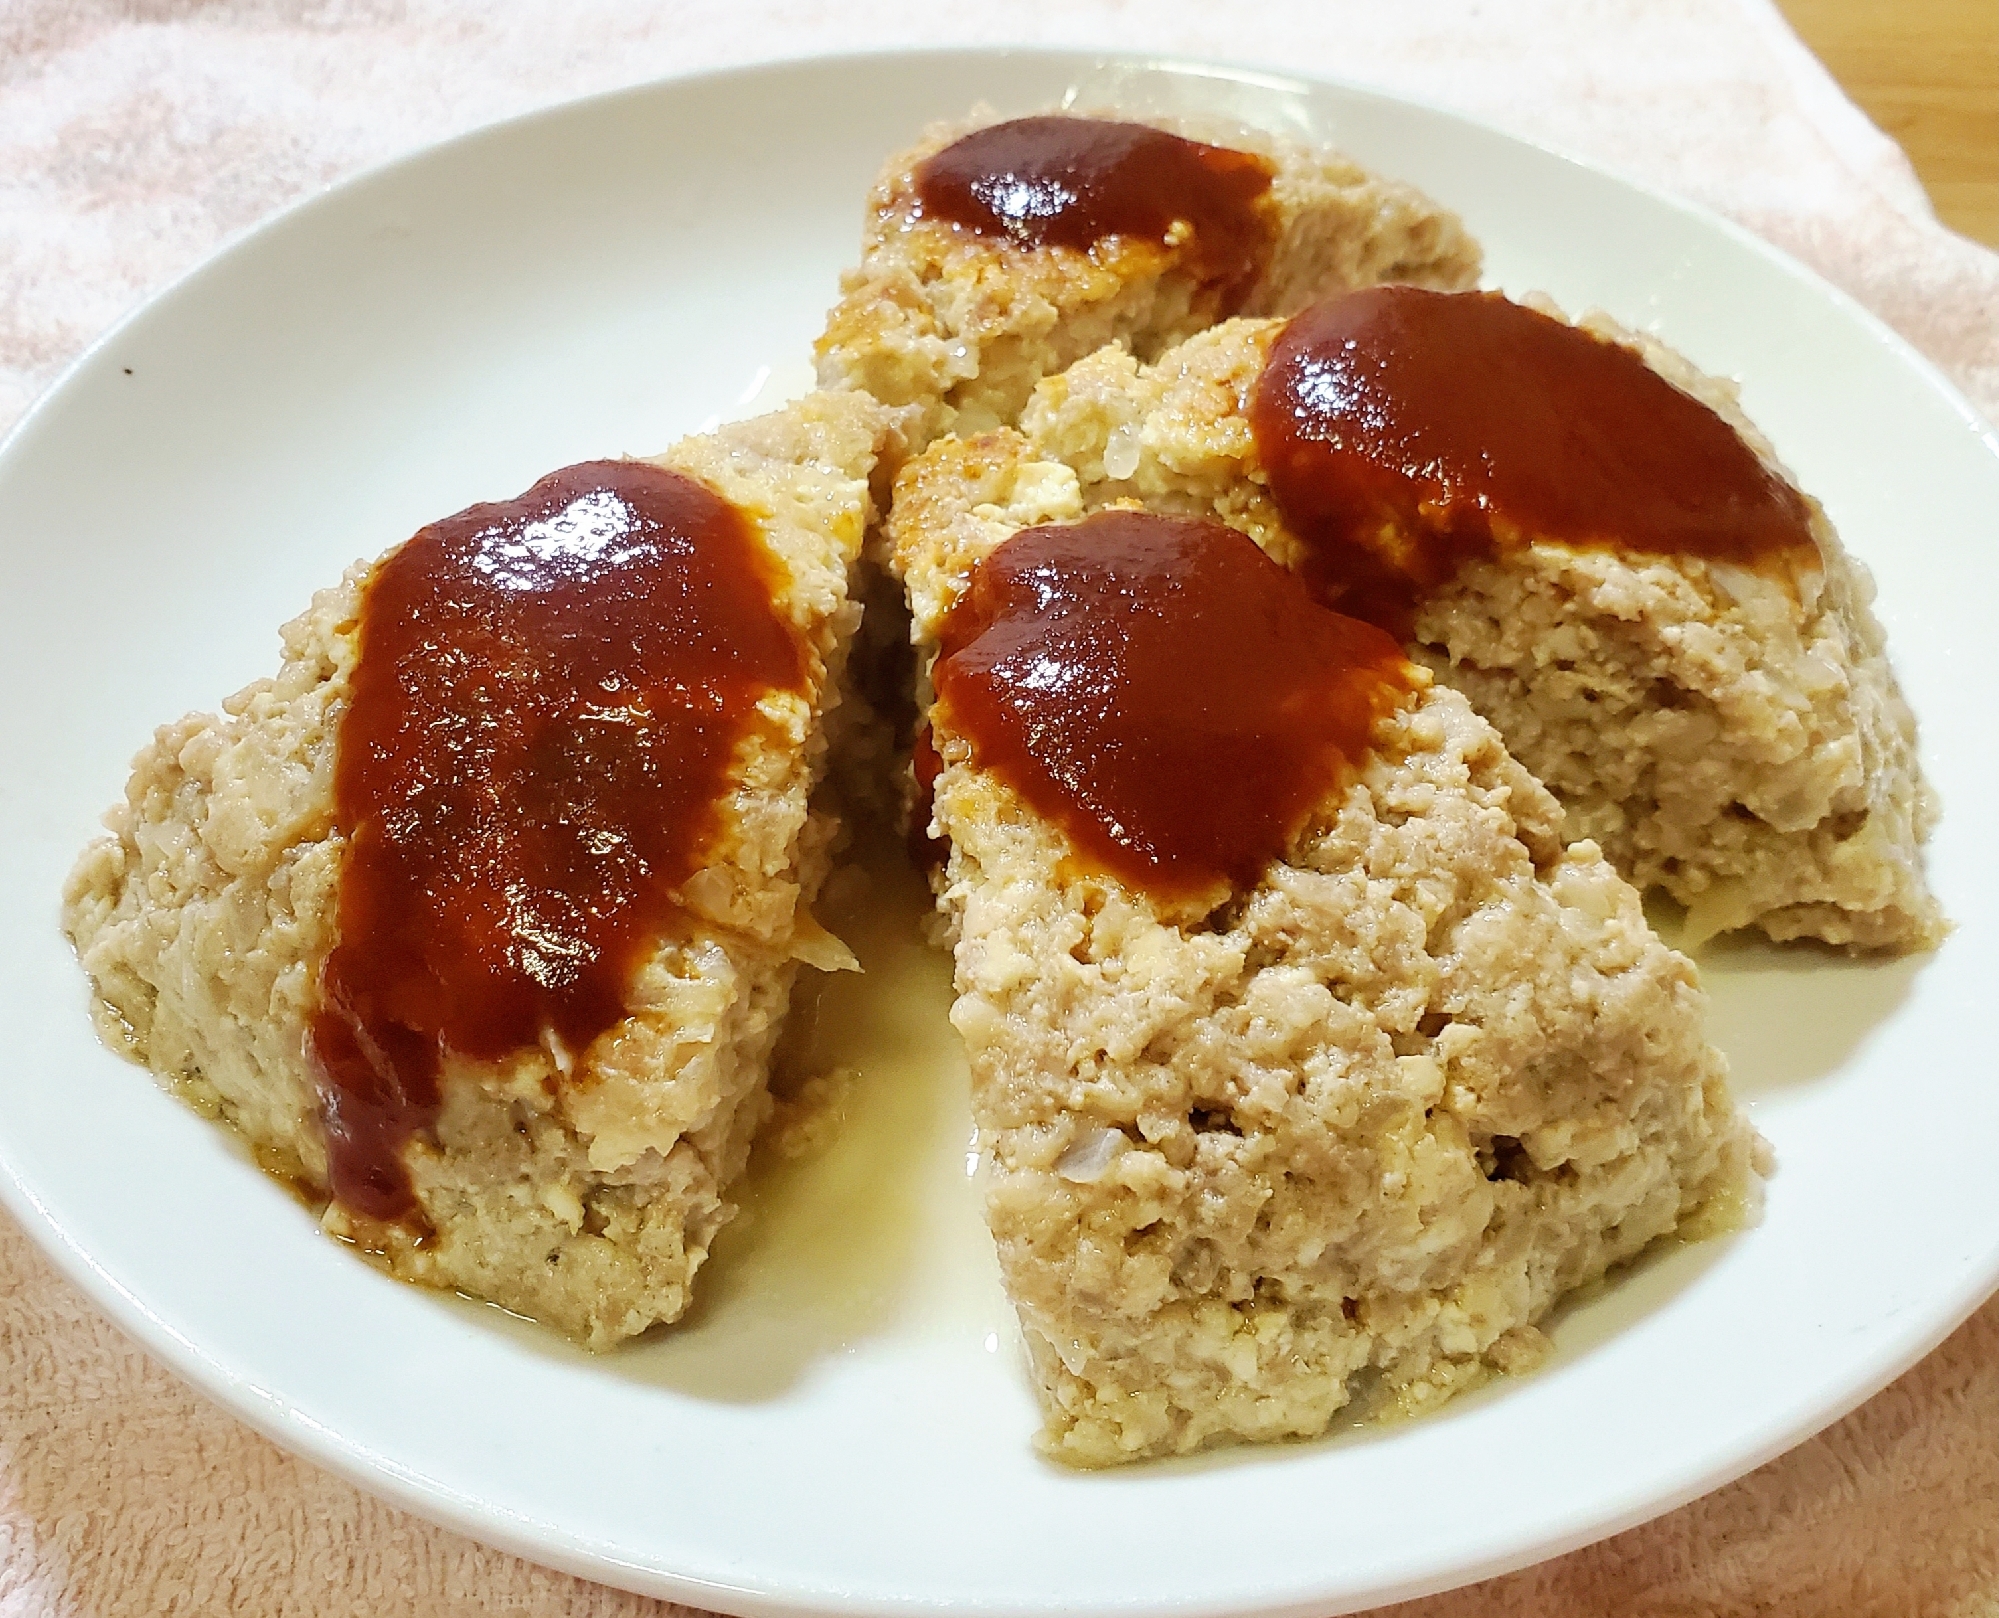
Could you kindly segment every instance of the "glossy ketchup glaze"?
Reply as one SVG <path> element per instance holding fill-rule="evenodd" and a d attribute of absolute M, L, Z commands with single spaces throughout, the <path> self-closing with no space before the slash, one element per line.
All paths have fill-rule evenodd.
<path fill-rule="evenodd" d="M 1002 237 L 1028 248 L 1055 246 L 1085 251 L 1113 237 L 1178 249 L 1199 280 L 1219 287 L 1226 311 L 1234 312 L 1266 262 L 1273 240 L 1273 215 L 1266 201 L 1274 177 L 1271 163 L 1256 154 L 1196 142 L 1144 125 L 1080 117 L 1035 116 L 998 124 L 968 134 L 922 162 L 916 170 L 915 208 L 922 217 L 944 220 L 982 236 Z"/>
<path fill-rule="evenodd" d="M 1816 567 L 1817 554 L 1803 497 L 1767 468 L 1720 416 L 1655 373 L 1637 354 L 1492 293 L 1438 293 L 1399 285 L 1356 292 L 1310 307 L 1281 329 L 1255 387 L 1249 412 L 1257 453 L 1286 526 L 1306 545 L 1305 576 L 1322 599 L 1408 639 L 1419 602 L 1470 562 L 1544 539 L 1575 548 L 1697 558 L 1789 576 L 1794 566 Z"/>
<path fill-rule="evenodd" d="M 337 943 L 326 961 L 310 1037 L 335 1199 L 376 1220 L 406 1219 L 417 1211 L 402 1149 L 434 1120 L 444 1059 L 497 1060 L 524 1049 L 548 1048 L 561 1063 L 622 1017 L 633 973 L 675 922 L 679 887 L 704 863 L 720 831 L 736 753 L 765 694 L 804 685 L 808 658 L 797 632 L 775 604 L 784 576 L 743 513 L 700 483 L 648 463 L 605 461 L 564 468 L 513 501 L 477 506 L 424 529 L 377 568 L 363 594 L 352 699 L 339 724 L 335 772 L 336 818 L 348 842 L 339 881 Z"/>
<path fill-rule="evenodd" d="M 1083 861 L 1164 902 L 1218 903 L 1230 888 L 1254 883 L 1323 799 L 1364 757 L 1377 722 L 1422 682 L 1397 645 L 1378 629 L 1319 607 L 1298 580 L 1233 529 L 1208 521 L 1109 510 L 1075 524 L 1038 527 L 1015 534 L 981 563 L 944 629 L 943 654 L 933 671 L 939 732 L 968 741 L 974 763 L 1001 778 L 1041 817 L 1062 829 Z"/>

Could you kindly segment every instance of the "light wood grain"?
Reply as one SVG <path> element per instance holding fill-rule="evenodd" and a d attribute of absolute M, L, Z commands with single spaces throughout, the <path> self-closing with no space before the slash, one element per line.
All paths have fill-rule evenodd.
<path fill-rule="evenodd" d="M 1855 102 L 1906 151 L 1929 192 L 1940 218 L 1960 233 L 1999 246 L 1999 0 L 1777 0 L 1785 16 Z"/>

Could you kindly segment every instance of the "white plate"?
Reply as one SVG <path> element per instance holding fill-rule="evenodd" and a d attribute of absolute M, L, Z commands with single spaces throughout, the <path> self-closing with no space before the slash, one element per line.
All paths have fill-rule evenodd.
<path fill-rule="evenodd" d="M 12 1209 L 99 1304 L 159 1358 L 277 1441 L 479 1539 L 622 1585 L 737 1612 L 1190 1613 L 1323 1612 L 1411 1595 L 1527 1563 L 1634 1523 L 1735 1476 L 1839 1415 L 1935 1345 L 1999 1280 L 1999 1091 L 1983 1031 L 1995 975 L 1991 611 L 1999 596 L 1999 444 L 1929 367 L 1856 307 L 1742 232 L 1597 171 L 1440 113 L 1337 87 L 1059 54 L 966 52 L 800 64 L 643 88 L 490 129 L 363 177 L 272 221 L 153 302 L 91 352 L 0 452 L 0 536 L 8 578 L 0 636 L 0 883 L 8 1064 L 0 1072 L 0 1185 Z M 1882 608 L 1947 809 L 1931 870 L 1960 928 L 1932 958 L 1884 964 L 1750 948 L 1711 961 L 1719 1037 L 1782 1164 L 1757 1229 L 1658 1257 L 1558 1322 L 1556 1364 L 1410 1426 L 1098 1476 L 1070 1475 L 1034 1457 L 1031 1407 L 964 1172 L 964 1079 L 942 1027 L 946 972 L 909 943 L 910 893 L 873 907 L 875 964 L 899 957 L 918 986 L 846 1010 L 881 1061 L 856 1097 L 854 1127 L 829 1156 L 773 1186 L 706 1273 L 707 1303 L 686 1330 L 594 1361 L 496 1313 L 392 1284 L 314 1232 L 307 1215 L 206 1125 L 92 1040 L 80 974 L 57 932 L 58 884 L 149 728 L 271 669 L 277 625 L 347 564 L 472 501 L 510 495 L 562 462 L 646 451 L 803 375 L 806 349 L 856 242 L 862 193 L 879 160 L 932 117 L 1045 104 L 1075 84 L 1141 101 L 1217 108 L 1326 138 L 1457 208 L 1488 247 L 1490 280 L 1655 329 L 1709 369 L 1742 377 L 1746 404 L 1880 578 Z"/>

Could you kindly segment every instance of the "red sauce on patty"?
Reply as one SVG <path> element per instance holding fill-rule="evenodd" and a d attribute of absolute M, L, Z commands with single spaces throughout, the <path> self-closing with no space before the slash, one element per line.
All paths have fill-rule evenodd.
<path fill-rule="evenodd" d="M 736 754 L 766 693 L 805 685 L 808 652 L 777 602 L 784 575 L 743 513 L 700 483 L 645 462 L 600 461 L 563 469 L 512 501 L 476 506 L 424 529 L 377 568 L 364 593 L 352 700 L 340 722 L 335 778 L 336 822 L 348 841 L 339 883 L 337 943 L 326 961 L 310 1036 L 335 1199 L 379 1221 L 407 1218 L 417 1209 L 402 1151 L 434 1121 L 445 1058 L 491 1061 L 540 1046 L 578 1052 L 623 1016 L 633 974 L 675 922 L 680 886 L 707 861 L 722 824 Z"/>
<path fill-rule="evenodd" d="M 1575 548 L 1688 557 L 1781 573 L 1818 563 L 1806 503 L 1714 412 L 1658 375 L 1637 354 L 1492 293 L 1445 293 L 1392 285 L 1318 303 L 1288 322 L 1276 340 L 1253 392 L 1249 416 L 1259 459 L 1284 522 L 1308 549 L 1304 575 L 1323 600 L 1409 639 L 1418 603 L 1469 563 L 1546 539 Z"/>
<path fill-rule="evenodd" d="M 1253 883 L 1282 854 L 1315 809 L 1365 758 L 1376 724 L 1424 683 L 1397 644 L 1381 631 L 1316 604 L 1298 578 L 1270 560 L 1247 537 L 1219 523 L 1114 509 L 1073 524 L 1029 528 L 1008 539 L 981 564 L 943 630 L 943 653 L 933 672 L 938 729 L 969 742 L 975 764 L 999 776 L 1042 818 L 1060 827 L 1082 858 L 1134 888 L 1171 902 L 1225 898 L 1225 889 Z"/>
<path fill-rule="evenodd" d="M 966 135 L 917 166 L 915 198 L 918 214 L 1027 248 L 1060 247 L 1085 252 L 1114 237 L 1177 250 L 1199 280 L 1219 287 L 1225 312 L 1235 312 L 1261 272 L 1274 242 L 1274 224 L 1266 201 L 1275 172 L 1267 160 L 1254 154 L 1192 141 L 1145 125 L 1081 117 L 1035 116 L 997 124 Z"/>

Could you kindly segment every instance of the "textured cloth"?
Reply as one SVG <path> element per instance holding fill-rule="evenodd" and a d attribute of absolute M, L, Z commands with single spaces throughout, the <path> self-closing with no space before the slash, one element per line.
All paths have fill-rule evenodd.
<path fill-rule="evenodd" d="M 0 428 L 121 312 L 273 209 L 369 163 L 479 123 L 589 91 L 784 53 L 975 42 L 1138 47 L 1374 82 L 1607 161 L 1737 219 L 1840 284 L 1935 360 L 1990 416 L 1999 416 L 1999 257 L 1942 229 L 1900 151 L 1851 106 L 1764 0 L 1443 0 L 1407 7 L 1348 0 L 1019 0 L 1004 9 L 891 0 L 568 1 L 485 0 L 0 0 Z M 0 1618 L 167 1613 L 318 1614 L 663 1614 L 678 1610 L 540 1569 L 420 1522 L 279 1451 L 156 1368 L 95 1313 L 0 1215 Z M 1524 1572 L 1395 1610 L 1430 1618 L 1539 1614 L 1999 1614 L 1999 1303 L 1991 1303 L 1915 1370 L 1842 1422 L 1752 1476 L 1642 1528 Z"/>

